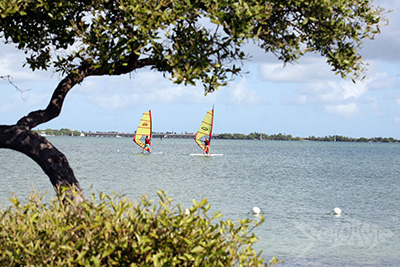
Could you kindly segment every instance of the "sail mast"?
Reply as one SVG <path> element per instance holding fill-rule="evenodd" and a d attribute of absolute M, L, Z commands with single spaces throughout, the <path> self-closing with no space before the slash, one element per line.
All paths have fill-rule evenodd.
<path fill-rule="evenodd" d="M 210 142 L 211 140 L 213 127 L 214 113 L 214 105 L 213 108 L 211 111 L 212 112 L 211 117 L 211 127 L 209 137 Z"/>
<path fill-rule="evenodd" d="M 149 135 L 148 135 L 151 140 L 152 136 L 152 121 L 151 110 L 148 111 L 149 115 L 150 126 L 149 129 Z"/>

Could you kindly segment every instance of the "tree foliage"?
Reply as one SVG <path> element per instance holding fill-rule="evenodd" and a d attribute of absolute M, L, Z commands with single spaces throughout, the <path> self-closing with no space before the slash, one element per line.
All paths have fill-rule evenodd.
<path fill-rule="evenodd" d="M 320 137 L 311 136 L 307 137 L 296 137 L 289 134 L 281 134 L 283 133 L 269 135 L 264 133 L 253 132 L 247 135 L 245 134 L 236 133 L 232 134 L 228 133 L 218 134 L 214 135 L 213 138 L 220 139 L 246 140 L 265 140 L 288 141 L 325 141 L 334 142 L 332 141 L 339 142 L 369 142 L 396 143 L 400 142 L 400 141 L 392 137 L 375 137 L 369 138 L 363 137 L 357 138 L 347 137 L 339 135 Z"/>
<path fill-rule="evenodd" d="M 76 130 L 74 131 L 70 131 L 72 130 L 65 128 L 64 128 L 57 130 L 53 129 L 35 130 L 33 131 L 39 134 L 43 134 L 53 136 L 80 136 L 81 134 L 81 132 Z"/>
<path fill-rule="evenodd" d="M 332 70 L 343 77 L 362 78 L 364 71 L 362 57 L 358 52 L 364 40 L 372 37 L 380 31 L 380 26 L 385 22 L 384 9 L 372 6 L 372 0 L 285 0 L 206 0 L 84 0 L 76 1 L 54 0 L 2 0 L 0 4 L 0 38 L 26 53 L 26 65 L 34 71 L 52 69 L 64 77 L 55 89 L 47 107 L 43 110 L 34 111 L 23 117 L 14 125 L 0 125 L 0 148 L 7 148 L 22 152 L 37 162 L 49 177 L 54 187 L 72 186 L 81 189 L 64 155 L 47 140 L 32 131 L 34 127 L 53 119 L 60 114 L 66 96 L 71 89 L 89 76 L 114 75 L 126 74 L 147 66 L 163 74 L 177 84 L 194 84 L 198 82 L 204 85 L 205 94 L 224 86 L 233 78 L 241 73 L 241 63 L 248 58 L 244 49 L 248 43 L 253 43 L 265 51 L 275 54 L 278 59 L 286 63 L 295 61 L 308 52 L 318 53 L 326 59 Z"/>
<path fill-rule="evenodd" d="M 193 201 L 193 206 L 185 211 L 180 205 L 174 206 L 173 200 L 160 190 L 158 205 L 153 204 L 144 195 L 139 204 L 122 196 L 100 194 L 100 200 L 96 200 L 93 193 L 91 201 L 82 202 L 79 206 L 65 205 L 54 199 L 48 205 L 42 202 L 43 195 L 33 194 L 29 197 L 27 204 L 23 204 L 15 196 L 12 200 L 13 205 L 0 211 L 0 262 L 2 266 L 267 266 L 265 260 L 252 248 L 257 239 L 251 229 L 261 224 L 264 220 L 245 219 L 234 222 L 230 220 L 222 220 L 219 213 L 209 216 L 206 212 L 211 208 L 206 199 L 199 202 Z M 273 265 L 279 261 L 274 258 L 269 262 Z"/>
<path fill-rule="evenodd" d="M 131 71 L 143 65 L 148 65 L 157 70 L 170 75 L 176 83 L 193 83 L 198 80 L 204 83 L 207 93 L 226 83 L 227 74 L 238 74 L 241 69 L 234 64 L 247 57 L 241 48 L 248 42 L 254 42 L 267 52 L 272 52 L 285 62 L 291 62 L 308 52 L 316 52 L 326 57 L 333 70 L 343 76 L 350 74 L 357 78 L 362 72 L 362 57 L 358 53 L 364 38 L 373 38 L 379 31 L 383 10 L 372 6 L 371 0 L 350 0 L 340 1 L 328 0 L 314 1 L 302 0 L 280 1 L 242 1 L 224 0 L 212 1 L 152 0 L 148 1 L 136 0 L 121 0 L 117 1 L 103 0 L 70 1 L 54 0 L 29 1 L 21 0 L 4 0 L 1 8 L 1 35 L 9 42 L 15 43 L 19 49 L 24 50 L 28 55 L 26 64 L 33 69 L 46 69 L 53 64 L 61 73 L 70 73 L 86 62 L 96 68 L 98 75 L 108 74 L 113 75 Z"/>

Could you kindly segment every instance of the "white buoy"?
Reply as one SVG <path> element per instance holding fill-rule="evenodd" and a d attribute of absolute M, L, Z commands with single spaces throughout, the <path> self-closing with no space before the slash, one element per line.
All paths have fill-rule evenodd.
<path fill-rule="evenodd" d="M 258 207 L 253 207 L 252 211 L 253 211 L 254 214 L 260 214 L 261 213 L 261 209 Z"/>
<path fill-rule="evenodd" d="M 337 207 L 333 209 L 333 214 L 336 215 L 341 215 L 342 211 L 340 208 Z"/>

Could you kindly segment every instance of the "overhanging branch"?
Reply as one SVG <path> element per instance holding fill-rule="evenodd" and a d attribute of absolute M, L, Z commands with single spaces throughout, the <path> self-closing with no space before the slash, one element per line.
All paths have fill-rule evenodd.
<path fill-rule="evenodd" d="M 93 76 L 98 76 L 109 75 L 107 68 L 95 68 L 91 62 L 84 61 L 79 68 L 73 71 L 60 82 L 54 92 L 48 105 L 45 110 L 38 110 L 30 113 L 26 116 L 20 119 L 17 123 L 17 125 L 26 129 L 30 130 L 38 125 L 52 120 L 60 114 L 66 96 L 71 89 L 77 84 L 82 82 L 86 77 Z M 149 58 L 138 60 L 138 55 L 134 55 L 126 62 L 119 62 L 112 75 L 120 75 L 129 73 L 136 69 L 147 66 L 154 65 L 154 61 Z"/>

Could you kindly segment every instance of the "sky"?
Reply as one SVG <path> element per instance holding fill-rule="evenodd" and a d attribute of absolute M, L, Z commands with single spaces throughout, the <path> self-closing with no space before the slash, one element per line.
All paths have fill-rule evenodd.
<path fill-rule="evenodd" d="M 152 110 L 153 132 L 196 132 L 207 111 L 215 108 L 214 133 L 243 133 L 262 132 L 266 134 L 290 134 L 298 137 L 339 135 L 356 138 L 365 137 L 391 137 L 400 139 L 400 35 L 400 1 L 380 0 L 374 4 L 394 11 L 387 15 L 390 24 L 381 28 L 381 33 L 373 40 L 364 41 L 364 47 L 360 52 L 368 66 L 367 79 L 355 84 L 349 79 L 343 79 L 332 72 L 323 57 L 312 54 L 305 56 L 296 63 L 284 65 L 271 54 L 266 54 L 257 47 L 247 47 L 252 59 L 244 62 L 243 68 L 246 73 L 238 77 L 227 86 L 205 96 L 202 85 L 193 86 L 175 85 L 158 73 L 145 68 L 129 75 L 113 77 L 90 77 L 69 92 L 60 115 L 51 121 L 40 125 L 34 129 L 57 129 L 66 128 L 82 131 L 104 131 L 135 132 L 144 111 Z M 62 78 L 57 73 L 40 71 L 32 72 L 28 67 L 22 68 L 25 55 L 12 46 L 0 43 L 0 75 L 12 75 L 13 83 L 24 92 L 22 93 L 5 81 L 0 79 L 0 125 L 14 124 L 22 117 L 32 111 L 46 108 L 54 89 Z"/>

